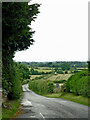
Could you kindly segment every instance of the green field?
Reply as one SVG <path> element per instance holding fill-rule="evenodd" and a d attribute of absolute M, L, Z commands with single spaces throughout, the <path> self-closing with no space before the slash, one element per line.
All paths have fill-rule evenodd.
<path fill-rule="evenodd" d="M 2 114 L 0 114 L 0 120 L 2 119 Z"/>

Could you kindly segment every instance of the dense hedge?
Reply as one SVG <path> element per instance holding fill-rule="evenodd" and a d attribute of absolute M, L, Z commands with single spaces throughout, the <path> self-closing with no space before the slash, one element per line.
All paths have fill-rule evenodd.
<path fill-rule="evenodd" d="M 82 95 L 88 97 L 90 97 L 90 93 L 89 89 L 90 91 L 89 86 L 89 82 L 90 76 L 88 76 L 88 70 L 84 70 L 82 71 L 77 73 L 71 76 L 66 83 L 66 91 L 69 92 L 75 93 L 77 95 Z"/>
<path fill-rule="evenodd" d="M 67 81 L 65 80 L 55 80 L 54 83 L 65 83 Z"/>
<path fill-rule="evenodd" d="M 29 78 L 30 78 L 29 75 L 29 70 L 27 65 L 19 64 L 15 62 L 11 61 L 11 62 L 10 66 L 9 64 L 8 75 L 6 70 L 7 69 L 3 68 L 3 80 L 2 84 L 3 88 L 3 95 L 7 95 L 8 99 L 19 99 L 22 93 L 22 85 L 23 81 Z"/>
<path fill-rule="evenodd" d="M 52 82 L 48 82 L 44 80 L 34 80 L 30 82 L 29 87 L 30 89 L 37 93 L 42 95 L 45 94 L 49 93 L 53 93 L 54 86 Z"/>

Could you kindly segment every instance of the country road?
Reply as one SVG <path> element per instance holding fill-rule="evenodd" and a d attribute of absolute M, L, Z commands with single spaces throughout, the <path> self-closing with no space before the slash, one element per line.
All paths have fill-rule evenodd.
<path fill-rule="evenodd" d="M 28 118 L 32 120 L 53 120 L 51 119 L 55 120 L 57 119 L 59 120 L 61 118 L 88 118 L 88 107 L 80 104 L 58 98 L 49 98 L 41 96 L 35 93 L 28 89 L 28 85 L 23 85 L 23 98 L 21 104 L 23 105 L 22 110 L 22 114 L 17 117 L 23 119 L 24 117 L 24 119 Z"/>

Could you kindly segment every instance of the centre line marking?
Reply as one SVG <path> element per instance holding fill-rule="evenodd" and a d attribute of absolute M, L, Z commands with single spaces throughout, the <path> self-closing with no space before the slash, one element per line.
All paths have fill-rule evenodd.
<path fill-rule="evenodd" d="M 45 120 L 45 118 L 42 114 L 41 112 L 40 114 L 44 120 Z"/>

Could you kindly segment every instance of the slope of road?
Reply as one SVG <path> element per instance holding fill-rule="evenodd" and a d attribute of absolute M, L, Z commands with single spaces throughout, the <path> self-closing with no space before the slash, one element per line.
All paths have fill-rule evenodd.
<path fill-rule="evenodd" d="M 28 118 L 35 119 L 37 118 L 39 120 L 48 120 L 53 118 L 54 120 L 58 118 L 58 119 L 63 118 L 85 118 L 83 119 L 87 118 L 88 120 L 88 107 L 80 104 L 58 98 L 49 98 L 42 96 L 39 95 L 28 89 L 28 85 L 23 85 L 23 98 L 21 104 L 23 105 L 22 110 L 22 114 L 17 117 L 23 119 L 24 117 L 24 119 Z"/>

